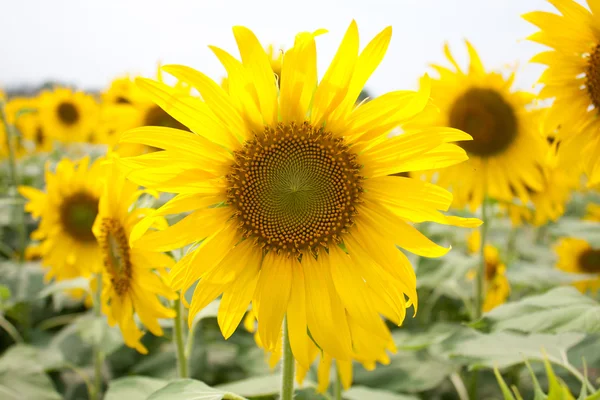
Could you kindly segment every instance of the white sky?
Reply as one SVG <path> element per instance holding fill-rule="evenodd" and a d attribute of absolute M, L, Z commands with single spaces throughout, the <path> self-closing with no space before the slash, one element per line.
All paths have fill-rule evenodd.
<path fill-rule="evenodd" d="M 318 38 L 319 74 L 323 74 L 351 20 L 357 19 L 362 47 L 385 26 L 393 25 L 393 38 L 385 59 L 366 86 L 372 94 L 381 94 L 391 90 L 416 88 L 417 78 L 427 71 L 429 62 L 444 62 L 443 43 L 447 41 L 462 64 L 466 63 L 466 51 L 462 41 L 466 37 L 474 44 L 488 69 L 517 64 L 521 67 L 516 83 L 522 88 L 529 89 L 542 71 L 541 67 L 526 63 L 541 47 L 523 39 L 536 30 L 519 16 L 528 11 L 552 8 L 543 0 L 301 0 L 294 1 L 272 0 L 97 0 L 3 0 L 0 22 L 0 87 L 12 87 L 22 84 L 36 85 L 50 79 L 72 83 L 84 88 L 95 89 L 105 87 L 112 78 L 129 72 L 152 76 L 157 62 L 185 64 L 200 70 L 218 80 L 223 73 L 223 69 L 207 46 L 212 43 L 237 55 L 231 26 L 245 25 L 254 31 L 263 44 L 275 43 L 289 46 L 297 32 L 326 28 L 330 32 Z"/>

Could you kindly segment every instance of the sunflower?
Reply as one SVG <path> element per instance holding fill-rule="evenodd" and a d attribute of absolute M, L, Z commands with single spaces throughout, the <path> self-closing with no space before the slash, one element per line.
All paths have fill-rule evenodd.
<path fill-rule="evenodd" d="M 162 274 L 165 268 L 172 266 L 173 260 L 165 254 L 158 251 L 133 249 L 129 245 L 129 238 L 134 225 L 152 209 L 140 208 L 129 211 L 131 207 L 144 192 L 139 190 L 137 185 L 125 180 L 113 164 L 107 174 L 107 181 L 100 199 L 98 216 L 93 227 L 93 232 L 100 246 L 104 265 L 102 276 L 102 291 L 101 296 L 102 312 L 108 316 L 108 321 L 111 326 L 118 324 L 124 338 L 125 344 L 145 354 L 149 351 L 139 342 L 143 334 L 134 321 L 134 312 L 140 320 L 154 335 L 161 336 L 164 332 L 157 321 L 162 318 L 174 318 L 175 311 L 163 305 L 157 296 L 175 300 L 176 295 L 164 281 Z"/>
<path fill-rule="evenodd" d="M 600 101 L 600 11 L 597 1 L 587 0 L 589 9 L 572 0 L 552 0 L 550 2 L 560 14 L 538 11 L 523 15 L 524 19 L 541 29 L 528 39 L 553 49 L 539 53 L 533 57 L 532 62 L 543 64 L 548 67 L 538 81 L 544 85 L 540 93 L 541 98 L 554 100 L 552 105 L 553 117 L 556 122 L 574 128 L 564 132 L 565 142 L 575 142 L 568 146 L 569 150 L 567 157 L 580 158 L 583 162 L 583 168 L 587 172 L 590 186 L 600 183 L 600 120 L 598 116 Z"/>
<path fill-rule="evenodd" d="M 485 300 L 482 308 L 485 313 L 502 304 L 505 303 L 510 293 L 510 285 L 506 275 L 506 265 L 501 261 L 498 249 L 494 246 L 490 244 L 486 244 L 484 249 L 485 269 Z M 468 246 L 468 251 L 472 254 L 476 254 L 480 251 L 481 243 L 480 231 L 474 231 L 469 237 L 467 242 Z M 469 280 L 475 279 L 475 272 L 471 271 L 468 275 Z"/>
<path fill-rule="evenodd" d="M 102 141 L 109 145 L 115 145 L 120 134 L 126 130 L 143 126 L 157 126 L 188 130 L 186 127 L 158 106 L 139 89 L 130 77 L 123 77 L 113 81 L 108 89 L 102 94 L 103 102 L 101 120 Z M 154 147 L 137 144 L 124 143 L 116 146 L 117 153 L 122 156 L 130 156 L 143 154 L 158 150 Z M 177 82 L 173 89 L 182 95 L 189 95 L 190 87 L 182 82 Z M 157 74 L 158 82 L 165 82 L 160 68 Z"/>
<path fill-rule="evenodd" d="M 586 220 L 595 221 L 600 222 L 600 204 L 593 204 L 591 203 L 587 205 L 586 210 L 587 213 L 585 217 Z"/>
<path fill-rule="evenodd" d="M 98 105 L 94 97 L 86 93 L 65 88 L 54 88 L 56 89 L 43 91 L 39 96 L 38 109 L 44 131 L 51 135 L 56 137 L 63 142 L 89 142 L 93 136 L 97 127 L 99 114 Z"/>
<path fill-rule="evenodd" d="M 373 336 L 352 321 L 349 325 L 350 333 L 354 344 L 352 359 L 361 363 L 366 370 L 373 370 L 377 362 L 387 365 L 391 362 L 387 352 L 396 352 L 396 348 L 390 332 L 386 327 L 387 333 L 385 337 Z M 318 380 L 317 391 L 323 393 L 329 388 L 331 367 L 335 363 L 336 368 L 343 386 L 347 390 L 351 386 L 353 373 L 352 361 L 342 361 L 333 359 L 331 355 L 319 350 L 313 341 L 308 341 L 307 360 L 315 360 L 319 355 L 317 374 Z M 256 328 L 256 316 L 251 309 L 244 319 L 244 329 L 254 333 L 254 338 L 258 346 L 264 349 L 260 336 Z M 266 351 L 268 365 L 273 369 L 282 358 L 282 339 L 281 334 L 273 351 Z M 303 364 L 296 362 L 296 381 L 301 384 L 309 370 Z"/>
<path fill-rule="evenodd" d="M 266 49 L 266 51 L 271 68 L 276 78 L 278 87 L 280 87 L 281 75 L 284 50 L 280 48 L 276 48 L 272 43 Z M 221 87 L 226 91 L 228 91 L 229 85 L 227 77 L 223 77 L 221 81 Z"/>
<path fill-rule="evenodd" d="M 311 340 L 336 361 L 349 363 L 360 338 L 350 335 L 355 326 L 370 336 L 386 339 L 388 331 L 381 315 L 400 325 L 409 306 L 417 306 L 416 277 L 408 259 L 396 246 L 426 257 L 442 256 L 449 250 L 433 243 L 411 224 L 424 221 L 471 227 L 481 224 L 479 220 L 446 216 L 439 211 L 448 209 L 453 197 L 446 190 L 419 180 L 388 175 L 400 172 L 454 164 L 466 160 L 466 151 L 449 142 L 471 139 L 465 132 L 441 126 L 407 132 L 387 140 L 388 132 L 424 109 L 429 99 L 429 90 L 391 92 L 356 108 L 354 103 L 365 82 L 384 56 L 391 38 L 391 27 L 383 30 L 358 54 L 358 27 L 353 21 L 321 83 L 317 83 L 315 37 L 324 31 L 298 33 L 294 46 L 283 55 L 280 93 L 269 58 L 255 35 L 245 27 L 233 27 L 242 62 L 218 47 L 210 47 L 228 71 L 229 92 L 202 73 L 186 66 L 168 65 L 162 69 L 197 89 L 203 98 L 179 95 L 171 86 L 140 78 L 137 83 L 154 101 L 193 132 L 157 127 L 139 128 L 122 134 L 121 143 L 140 143 L 165 150 L 119 161 L 131 180 L 145 187 L 178 195 L 137 225 L 131 240 L 135 248 L 165 251 L 202 241 L 199 246 L 181 259 L 169 273 L 173 288 L 183 293 L 199 279 L 190 305 L 189 320 L 222 293 L 218 321 L 224 338 L 232 336 L 251 302 L 257 318 L 259 338 L 267 351 L 274 351 L 279 341 L 283 319 L 287 315 L 292 352 L 298 363 L 308 370 L 311 362 Z M 191 210 L 190 214 L 168 229 L 143 235 L 145 228 L 157 217 Z M 374 360 L 378 354 L 360 354 Z"/>
<path fill-rule="evenodd" d="M 87 277 L 101 269 L 101 257 L 100 249 L 92 231 L 92 227 L 98 213 L 98 205 L 103 181 L 102 168 L 99 160 L 89 166 L 90 159 L 87 157 L 77 162 L 63 158 L 57 165 L 54 173 L 46 166 L 46 191 L 44 192 L 32 187 L 24 186 L 19 187 L 19 192 L 29 200 L 24 209 L 40 221 L 38 229 L 32 233 L 31 238 L 40 242 L 40 253 L 43 264 L 49 268 L 45 279 L 65 280 L 81 277 Z"/>
<path fill-rule="evenodd" d="M 600 289 L 600 248 L 591 246 L 588 242 L 582 239 L 574 238 L 561 238 L 555 247 L 558 258 L 557 263 L 557 268 L 564 271 L 572 273 L 591 274 L 596 275 L 596 278 L 575 282 L 573 285 L 584 294 L 588 290 L 595 293 Z"/>
<path fill-rule="evenodd" d="M 438 171 L 438 185 L 453 188 L 454 204 L 457 208 L 469 205 L 472 210 L 476 209 L 486 196 L 510 203 L 516 196 L 524 203 L 529 202 L 528 190 L 538 191 L 543 189 L 543 176 L 539 161 L 544 159 L 547 148 L 545 140 L 538 135 L 535 114 L 526 110 L 526 106 L 534 99 L 532 94 L 511 89 L 514 73 L 507 78 L 496 72 L 487 72 L 473 46 L 466 41 L 471 63 L 466 72 L 461 69 L 450 52 L 448 45 L 445 46 L 445 54 L 453 68 L 433 64 L 440 77 L 432 82 L 431 99 L 440 112 L 430 112 L 438 118 L 431 118 L 426 114 L 426 121 L 415 119 L 414 126 L 422 126 L 432 123 L 436 125 L 446 125 L 463 130 L 473 137 L 472 141 L 457 143 L 468 153 L 469 161 L 464 163 Z"/>
<path fill-rule="evenodd" d="M 546 159 L 541 162 L 543 169 L 543 189 L 538 191 L 528 188 L 531 204 L 511 204 L 507 206 L 513 224 L 517 226 L 527 222 L 537 226 L 543 225 L 551 221 L 555 221 L 564 214 L 566 204 L 570 200 L 572 191 L 579 186 L 579 175 L 568 172 L 558 161 L 559 155 L 563 148 L 559 136 L 560 127 L 549 126 L 548 109 L 540 110 L 539 134 L 548 142 Z"/>
<path fill-rule="evenodd" d="M 21 98 L 10 102 L 6 109 L 10 106 L 15 125 L 24 138 L 32 144 L 34 152 L 49 152 L 53 150 L 55 137 L 50 134 L 42 122 L 38 110 L 38 98 Z"/>

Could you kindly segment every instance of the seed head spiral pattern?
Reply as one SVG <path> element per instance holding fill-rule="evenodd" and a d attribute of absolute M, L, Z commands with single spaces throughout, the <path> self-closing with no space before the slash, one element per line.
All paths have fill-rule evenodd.
<path fill-rule="evenodd" d="M 585 78 L 586 79 L 585 86 L 591 101 L 597 111 L 600 107 L 600 45 L 596 45 L 590 54 L 586 71 Z"/>
<path fill-rule="evenodd" d="M 341 243 L 343 234 L 353 225 L 356 208 L 362 193 L 360 168 L 355 155 L 342 138 L 335 138 L 327 131 L 315 128 L 308 123 L 300 124 L 280 124 L 274 128 L 268 127 L 245 144 L 241 151 L 235 153 L 234 160 L 228 179 L 228 202 L 235 210 L 235 214 L 244 238 L 252 239 L 266 251 L 270 250 L 290 255 L 298 255 L 307 251 L 317 255 L 319 247 L 327 248 L 331 243 Z"/>

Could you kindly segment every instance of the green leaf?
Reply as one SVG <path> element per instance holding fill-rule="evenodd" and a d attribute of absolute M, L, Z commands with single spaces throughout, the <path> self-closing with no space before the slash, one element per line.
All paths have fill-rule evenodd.
<path fill-rule="evenodd" d="M 576 400 L 569 391 L 568 387 L 561 381 L 557 378 L 555 374 L 549 361 L 545 358 L 544 362 L 549 383 L 549 387 L 548 400 Z"/>
<path fill-rule="evenodd" d="M 496 377 L 498 383 L 500 387 L 505 400 L 515 400 L 515 398 L 503 378 L 498 369 L 499 368 L 494 368 L 494 373 Z"/>
<path fill-rule="evenodd" d="M 19 264 L 12 262 L 0 262 L 0 282 L 11 290 L 12 296 L 10 300 L 14 303 L 23 302 L 29 302 L 38 299 L 38 294 L 44 289 L 44 272 L 40 263 L 34 262 L 30 262 Z"/>
<path fill-rule="evenodd" d="M 257 397 L 274 395 L 279 393 L 281 384 L 281 375 L 267 375 L 265 376 L 253 377 L 251 378 L 216 386 L 215 389 L 238 394 L 247 397 Z"/>
<path fill-rule="evenodd" d="M 105 396 L 104 400 L 145 400 L 153 393 L 164 387 L 168 384 L 168 381 L 160 379 L 141 376 L 129 376 L 111 381 Z"/>
<path fill-rule="evenodd" d="M 59 400 L 62 398 L 56 391 L 51 380 L 44 372 L 44 367 L 49 364 L 56 362 L 51 353 L 45 355 L 31 346 L 17 345 L 8 349 L 0 358 L 0 397 L 4 400 L 22 400 L 26 399 L 47 400 Z"/>
<path fill-rule="evenodd" d="M 516 302 L 508 303 L 502 305 L 485 314 L 482 321 L 484 326 L 488 326 L 492 331 L 515 330 L 523 332 L 544 333 L 578 332 L 587 333 L 600 333 L 600 304 L 571 287 L 559 287 L 541 295 L 526 297 Z"/>
<path fill-rule="evenodd" d="M 419 350 L 442 342 L 465 327 L 460 325 L 447 323 L 440 323 L 431 326 L 427 331 L 411 331 L 407 329 L 397 330 L 392 333 L 392 336 L 396 345 L 399 350 Z"/>
<path fill-rule="evenodd" d="M 243 397 L 227 392 L 212 388 L 200 381 L 189 379 L 183 379 L 174 381 L 150 395 L 148 400 L 225 400 L 243 400 Z"/>
<path fill-rule="evenodd" d="M 490 334 L 480 334 L 468 339 L 454 343 L 447 348 L 447 355 L 452 358 L 458 359 L 474 368 L 479 367 L 504 368 L 522 363 L 524 358 L 542 360 L 547 356 L 551 360 L 561 360 L 562 356 L 567 350 L 583 340 L 586 335 L 575 333 L 565 333 L 556 335 L 538 334 L 525 335 L 506 332 L 495 332 Z"/>
<path fill-rule="evenodd" d="M 530 364 L 526 359 L 525 363 L 531 377 L 534 389 L 534 399 L 532 400 L 546 400 L 547 398 L 546 394 L 542 390 L 538 380 Z"/>
<path fill-rule="evenodd" d="M 97 317 L 90 315 L 86 315 L 75 322 L 78 332 L 84 343 L 85 343 L 91 346 L 98 345 L 103 353 L 110 354 L 123 344 L 123 340 L 120 332 L 118 328 L 109 326 L 105 317 Z"/>
<path fill-rule="evenodd" d="M 558 286 L 572 283 L 596 277 L 590 274 L 583 274 L 569 273 L 553 268 L 553 263 L 547 266 L 543 266 L 538 263 L 519 262 L 512 265 L 507 271 L 507 276 L 512 285 L 530 288 L 537 290 L 543 290 Z"/>
<path fill-rule="evenodd" d="M 44 298 L 52 294 L 64 292 L 68 290 L 78 289 L 82 289 L 89 292 L 89 280 L 82 277 L 73 279 L 58 281 L 51 284 L 47 286 L 42 290 L 40 292 L 38 296 L 40 298 Z"/>
<path fill-rule="evenodd" d="M 342 394 L 343 399 L 352 400 L 376 399 L 379 400 L 418 400 L 418 397 L 410 395 L 394 393 L 388 391 L 361 386 L 353 386 Z"/>
<path fill-rule="evenodd" d="M 554 235 L 560 237 L 564 236 L 584 239 L 593 246 L 597 246 L 600 245 L 600 231 L 597 222 L 582 220 L 578 218 L 563 218 L 550 228 L 550 232 Z"/>

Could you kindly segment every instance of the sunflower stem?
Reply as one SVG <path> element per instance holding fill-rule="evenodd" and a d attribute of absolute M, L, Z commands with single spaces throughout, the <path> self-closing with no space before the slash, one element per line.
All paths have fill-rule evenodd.
<path fill-rule="evenodd" d="M 283 347 L 282 370 L 282 378 L 280 400 L 292 400 L 294 393 L 294 371 L 295 367 L 294 358 L 291 349 L 288 330 L 287 317 L 283 321 Z"/>
<path fill-rule="evenodd" d="M 475 283 L 475 297 L 474 320 L 480 319 L 482 315 L 483 304 L 485 295 L 485 275 L 486 271 L 485 252 L 485 248 L 487 236 L 488 223 L 487 206 L 487 196 L 484 196 L 481 207 L 481 219 L 483 223 L 480 228 L 480 237 L 481 241 L 480 246 L 480 262 L 478 267 L 476 280 Z"/>
<path fill-rule="evenodd" d="M 334 384 L 334 399 L 337 400 L 342 400 L 342 394 L 343 390 L 341 378 L 339 370 L 336 373 L 336 378 Z"/>
<path fill-rule="evenodd" d="M 177 359 L 178 365 L 178 369 L 179 377 L 183 379 L 188 377 L 188 363 L 185 350 L 184 325 L 183 315 L 184 313 L 184 309 L 180 299 L 178 297 L 174 303 L 174 309 L 176 313 L 174 324 L 174 340 L 176 348 Z"/>
<path fill-rule="evenodd" d="M 14 146 L 13 147 L 14 128 L 8 121 L 5 111 L 5 102 L 0 99 L 0 117 L 5 129 L 5 139 L 9 155 L 8 160 L 9 172 L 10 180 L 13 186 L 12 194 L 14 198 L 14 201 L 18 208 L 18 212 L 15 212 L 16 222 L 16 227 L 18 232 L 19 242 L 19 259 L 22 263 L 25 258 L 25 251 L 27 239 L 26 232 L 24 207 L 22 209 L 18 191 L 19 180 L 17 172 L 16 158 Z"/>
<path fill-rule="evenodd" d="M 91 400 L 99 400 L 101 399 L 103 379 L 102 379 L 103 355 L 100 347 L 100 343 L 95 342 L 93 346 L 94 374 L 94 384 L 90 396 Z M 95 318 L 101 318 L 101 302 L 102 280 L 102 273 L 95 273 L 95 279 L 96 285 L 93 300 L 93 309 Z"/>

